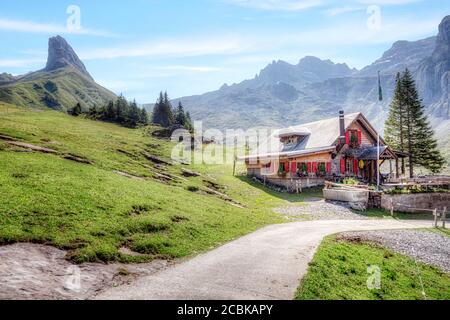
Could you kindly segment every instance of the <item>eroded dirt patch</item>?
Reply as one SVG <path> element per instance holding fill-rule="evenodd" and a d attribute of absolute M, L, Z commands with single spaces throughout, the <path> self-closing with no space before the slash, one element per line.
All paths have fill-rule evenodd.
<path fill-rule="evenodd" d="M 149 263 L 141 264 L 122 264 L 118 263 L 106 264 L 89 263 L 80 265 L 75 265 L 64 259 L 67 252 L 48 246 L 33 244 L 14 244 L 0 247 L 0 300 L 23 299 L 27 300 L 42 299 L 50 300 L 57 299 L 89 299 L 105 289 L 127 283 L 139 276 L 153 274 L 174 263 L 164 260 L 155 260 Z"/>

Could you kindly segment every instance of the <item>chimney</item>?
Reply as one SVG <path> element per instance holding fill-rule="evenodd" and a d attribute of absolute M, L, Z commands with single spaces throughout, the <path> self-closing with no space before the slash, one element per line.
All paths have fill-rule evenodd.
<path fill-rule="evenodd" d="M 345 132 L 345 128 L 344 111 L 342 110 L 340 111 L 339 112 L 339 116 L 340 134 L 340 144 L 345 145 L 346 141 Z"/>

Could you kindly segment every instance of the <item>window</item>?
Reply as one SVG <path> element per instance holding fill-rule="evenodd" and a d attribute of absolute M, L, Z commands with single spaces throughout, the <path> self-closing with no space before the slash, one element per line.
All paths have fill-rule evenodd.
<path fill-rule="evenodd" d="M 346 161 L 346 173 L 349 174 L 350 174 L 354 172 L 353 169 L 353 159 L 349 158 L 347 158 Z"/>
<path fill-rule="evenodd" d="M 288 144 L 286 145 L 297 143 L 297 137 L 289 137 L 285 140 L 285 144 Z"/>

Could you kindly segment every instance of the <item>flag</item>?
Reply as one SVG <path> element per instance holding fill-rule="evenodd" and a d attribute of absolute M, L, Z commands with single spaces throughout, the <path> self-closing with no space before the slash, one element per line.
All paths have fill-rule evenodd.
<path fill-rule="evenodd" d="M 383 91 L 381 85 L 380 71 L 378 71 L 378 85 L 379 97 L 379 101 L 383 101 Z"/>

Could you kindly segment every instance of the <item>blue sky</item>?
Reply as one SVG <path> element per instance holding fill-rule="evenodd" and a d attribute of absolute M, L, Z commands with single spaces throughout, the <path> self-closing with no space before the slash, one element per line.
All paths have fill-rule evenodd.
<path fill-rule="evenodd" d="M 444 16 L 450 13 L 450 1 L 432 0 L 259 0 L 107 0 L 88 1 L 82 0 L 63 1 L 45 0 L 36 1 L 16 0 L 0 2 L 0 34 L 2 46 L 0 53 L 0 72 L 8 72 L 16 75 L 39 69 L 45 65 L 48 37 L 59 34 L 66 38 L 78 53 L 97 82 L 116 92 L 141 103 L 154 102 L 160 90 L 167 90 L 173 98 L 188 95 L 199 94 L 219 88 L 224 83 L 232 84 L 252 77 L 271 61 L 281 59 L 294 64 L 305 55 L 313 55 L 336 62 L 345 62 L 352 67 L 360 68 L 374 61 L 397 40 L 415 40 L 437 34 L 437 26 Z M 67 30 L 67 20 L 74 15 L 66 11 L 71 4 L 80 8 L 80 29 Z"/>

